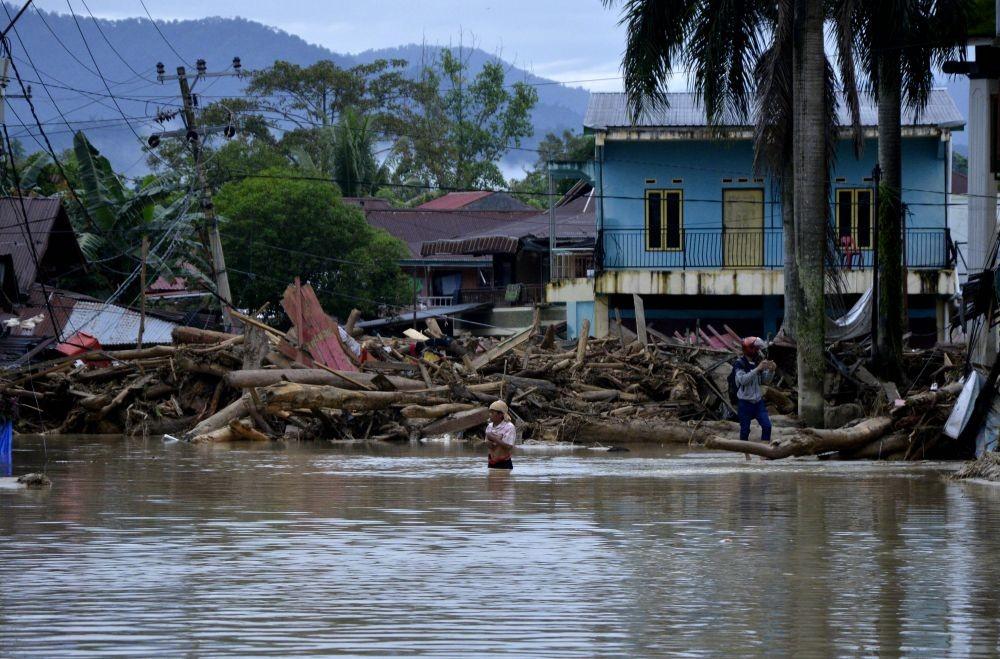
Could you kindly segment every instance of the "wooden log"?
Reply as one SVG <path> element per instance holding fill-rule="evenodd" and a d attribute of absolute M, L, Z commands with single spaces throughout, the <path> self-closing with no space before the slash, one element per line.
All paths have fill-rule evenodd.
<path fill-rule="evenodd" d="M 554 348 L 555 345 L 556 325 L 548 325 L 543 340 L 540 346 L 543 349 L 550 350 Z"/>
<path fill-rule="evenodd" d="M 582 322 L 580 327 L 576 353 L 575 362 L 578 365 L 582 364 L 586 356 L 587 342 L 589 338 L 590 324 L 589 319 L 584 319 Z"/>
<path fill-rule="evenodd" d="M 222 443 L 235 441 L 237 437 L 233 430 L 227 424 L 225 427 L 205 433 L 192 436 L 188 441 L 195 443 Z"/>
<path fill-rule="evenodd" d="M 418 418 L 423 419 L 438 419 L 445 416 L 478 408 L 478 406 L 464 403 L 447 403 L 432 406 L 412 405 L 404 407 L 400 410 L 401 415 L 407 418 L 412 419 Z"/>
<path fill-rule="evenodd" d="M 352 384 L 346 382 L 337 375 L 322 369 L 258 369 L 254 370 L 231 371 L 223 377 L 227 385 L 237 389 L 244 389 L 269 386 L 285 381 L 301 384 L 330 385 L 348 389 L 354 388 Z M 423 390 L 426 384 L 417 380 L 396 376 L 387 376 L 388 381 L 398 390 Z M 349 373 L 350 378 L 371 386 L 379 373 L 361 373 Z"/>
<path fill-rule="evenodd" d="M 190 439 L 198 436 L 207 434 L 228 426 L 231 421 L 249 416 L 249 406 L 250 402 L 248 396 L 244 396 L 234 401 L 224 408 L 200 422 L 185 435 L 185 439 Z"/>
<path fill-rule="evenodd" d="M 242 371 L 260 369 L 266 357 L 271 350 L 271 346 L 266 333 L 259 328 L 252 325 L 246 325 L 244 332 Z"/>
<path fill-rule="evenodd" d="M 815 455 L 821 453 L 856 449 L 877 440 L 892 429 L 892 418 L 883 416 L 868 419 L 853 427 L 833 430 L 801 429 L 769 444 L 757 442 L 746 442 L 735 439 L 725 439 L 713 436 L 706 439 L 704 443 L 707 448 L 726 450 L 757 455 L 770 459 L 779 459 L 796 456 Z"/>
<path fill-rule="evenodd" d="M 963 383 L 959 382 L 954 382 L 941 387 L 935 391 L 928 390 L 904 399 L 905 404 L 892 410 L 893 416 L 901 416 L 915 409 L 923 409 L 951 399 L 957 396 L 961 391 L 963 387 Z"/>
<path fill-rule="evenodd" d="M 184 354 L 179 354 L 175 360 L 177 369 L 193 373 L 198 373 L 223 378 L 233 370 L 216 363 L 208 361 L 204 362 L 195 360 Z"/>
<path fill-rule="evenodd" d="M 229 333 L 208 330 L 185 326 L 176 326 L 171 332 L 171 338 L 175 344 L 216 344 L 236 337 L 237 335 Z"/>
<path fill-rule="evenodd" d="M 910 445 L 909 432 L 904 431 L 895 433 L 881 438 L 865 446 L 851 451 L 842 451 L 834 456 L 838 459 L 850 460 L 873 459 L 884 459 L 893 454 L 907 449 Z"/>
<path fill-rule="evenodd" d="M 344 330 L 350 335 L 354 332 L 355 326 L 361 318 L 362 314 L 360 310 L 355 308 L 351 311 L 345 324 L 344 325 Z"/>
<path fill-rule="evenodd" d="M 230 422 L 229 427 L 235 438 L 250 441 L 271 441 L 270 437 L 241 421 L 235 420 Z"/>
<path fill-rule="evenodd" d="M 526 342 L 532 337 L 530 327 L 521 331 L 471 360 L 470 366 L 473 371 L 479 370 L 494 360 Z"/>
<path fill-rule="evenodd" d="M 549 380 L 511 375 L 506 375 L 502 378 L 505 383 L 519 389 L 526 389 L 533 388 L 537 391 L 549 397 L 555 396 L 558 392 L 557 386 Z"/>
<path fill-rule="evenodd" d="M 489 416 L 489 410 L 485 407 L 479 407 L 440 419 L 422 428 L 422 436 L 429 437 L 462 432 L 487 423 Z"/>
<path fill-rule="evenodd" d="M 413 404 L 430 405 L 450 402 L 440 394 L 447 392 L 437 392 L 433 390 L 415 391 L 354 391 L 331 386 L 303 385 L 292 383 L 282 383 L 260 390 L 262 402 L 269 407 L 277 405 L 286 409 L 317 409 L 322 408 L 343 409 L 354 412 L 384 409 L 397 404 Z"/>
<path fill-rule="evenodd" d="M 136 391 L 142 389 L 153 379 L 153 375 L 147 375 L 140 378 L 131 384 L 122 389 L 114 398 L 99 410 L 96 414 L 97 419 L 103 419 L 112 411 L 122 404 L 126 399 Z"/>

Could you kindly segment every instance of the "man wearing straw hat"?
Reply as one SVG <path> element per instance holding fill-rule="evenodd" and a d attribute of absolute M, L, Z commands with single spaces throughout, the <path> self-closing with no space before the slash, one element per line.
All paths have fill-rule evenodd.
<path fill-rule="evenodd" d="M 505 469 L 509 470 L 513 468 L 511 456 L 516 440 L 516 429 L 510 420 L 507 405 L 501 400 L 497 400 L 489 406 L 489 417 L 490 421 L 487 426 L 485 437 L 489 448 L 488 467 L 492 469 Z"/>

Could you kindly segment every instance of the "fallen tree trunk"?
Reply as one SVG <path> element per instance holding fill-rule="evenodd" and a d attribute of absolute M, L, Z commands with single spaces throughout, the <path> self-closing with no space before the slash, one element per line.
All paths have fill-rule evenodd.
<path fill-rule="evenodd" d="M 304 385 L 292 383 L 283 383 L 263 389 L 260 393 L 262 401 L 269 407 L 279 406 L 288 409 L 318 409 L 323 408 L 342 409 L 354 412 L 384 409 L 396 404 L 408 404 L 430 405 L 447 403 L 450 401 L 434 390 L 414 391 L 354 391 L 332 386 Z"/>
<path fill-rule="evenodd" d="M 728 439 L 712 436 L 707 438 L 704 443 L 707 448 L 754 454 L 769 459 L 776 459 L 855 449 L 877 440 L 892 429 L 892 418 L 883 416 L 868 419 L 852 427 L 833 430 L 808 429 L 804 428 L 782 436 L 769 444 Z"/>
<path fill-rule="evenodd" d="M 335 374 L 322 369 L 260 369 L 232 371 L 223 376 L 226 384 L 237 389 L 244 389 L 269 386 L 285 382 L 313 385 L 328 385 L 346 389 L 353 389 L 354 385 Z M 399 390 L 409 391 L 425 389 L 427 385 L 417 380 L 396 376 L 385 376 Z M 362 372 L 348 374 L 350 378 L 370 386 L 378 374 Z"/>
<path fill-rule="evenodd" d="M 437 420 L 426 426 L 422 430 L 422 436 L 426 437 L 439 436 L 468 430 L 484 424 L 489 420 L 489 410 L 483 406 L 464 412 L 460 412 L 451 416 Z"/>
<path fill-rule="evenodd" d="M 224 408 L 200 422 L 185 435 L 185 439 L 189 439 L 204 435 L 228 426 L 231 421 L 243 418 L 249 416 L 250 412 L 249 406 L 250 402 L 249 397 L 245 396 L 238 399 Z"/>
<path fill-rule="evenodd" d="M 175 344 L 216 344 L 234 338 L 239 335 L 229 333 L 213 331 L 186 326 L 176 326 L 171 332 L 171 338 Z"/>
<path fill-rule="evenodd" d="M 873 459 L 883 459 L 895 453 L 906 450 L 910 445 L 910 432 L 902 431 L 880 438 L 869 444 L 853 451 L 842 451 L 834 457 L 837 459 L 850 460 Z"/>
<path fill-rule="evenodd" d="M 271 438 L 251 426 L 246 424 L 242 421 L 234 421 L 230 422 L 228 427 L 236 438 L 249 441 L 270 441 Z"/>
<path fill-rule="evenodd" d="M 400 410 L 401 415 L 407 418 L 436 419 L 455 413 L 476 409 L 478 406 L 470 404 L 460 403 L 448 403 L 431 406 L 411 405 L 404 407 Z"/>

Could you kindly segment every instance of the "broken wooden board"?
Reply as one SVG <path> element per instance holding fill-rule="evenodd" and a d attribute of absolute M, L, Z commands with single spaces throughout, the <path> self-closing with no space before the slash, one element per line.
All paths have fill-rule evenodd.
<path fill-rule="evenodd" d="M 429 424 L 423 428 L 421 434 L 426 437 L 444 435 L 468 430 L 484 424 L 489 420 L 489 410 L 484 407 L 474 409 L 457 413 L 445 418 L 440 419 Z"/>
<path fill-rule="evenodd" d="M 504 354 L 528 341 L 532 336 L 533 328 L 528 327 L 471 360 L 469 366 L 474 371 L 478 370 Z"/>
<path fill-rule="evenodd" d="M 311 285 L 302 285 L 297 278 L 295 283 L 286 288 L 282 301 L 282 306 L 295 327 L 300 352 L 304 349 L 315 362 L 335 370 L 356 372 L 358 368 L 345 350 L 341 342 L 337 323 L 325 313 Z M 300 360 L 305 355 L 300 355 L 296 360 Z"/>
<path fill-rule="evenodd" d="M 633 299 L 638 339 L 641 345 L 645 346 L 649 345 L 647 330 L 646 319 L 644 309 L 644 304 L 641 296 L 637 294 L 633 294 Z"/>

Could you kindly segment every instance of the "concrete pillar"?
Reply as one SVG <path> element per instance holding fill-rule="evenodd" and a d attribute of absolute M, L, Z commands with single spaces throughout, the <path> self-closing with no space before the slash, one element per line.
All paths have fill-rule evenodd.
<path fill-rule="evenodd" d="M 947 299 L 942 297 L 935 298 L 937 341 L 941 344 L 947 340 L 948 331 L 948 308 Z"/>
<path fill-rule="evenodd" d="M 997 92 L 998 84 L 995 80 L 971 78 L 969 96 L 969 165 L 968 188 L 968 264 L 970 273 L 979 272 L 992 264 L 985 262 L 995 240 L 997 203 L 996 196 L 996 185 L 990 163 L 991 126 L 990 95 Z M 974 361 L 985 366 L 990 366 L 995 361 L 997 352 L 997 331 L 984 328 L 978 335 Z"/>
<path fill-rule="evenodd" d="M 594 310 L 594 316 L 591 333 L 595 338 L 603 338 L 609 335 L 610 330 L 609 307 L 609 297 L 604 295 L 595 295 Z"/>

